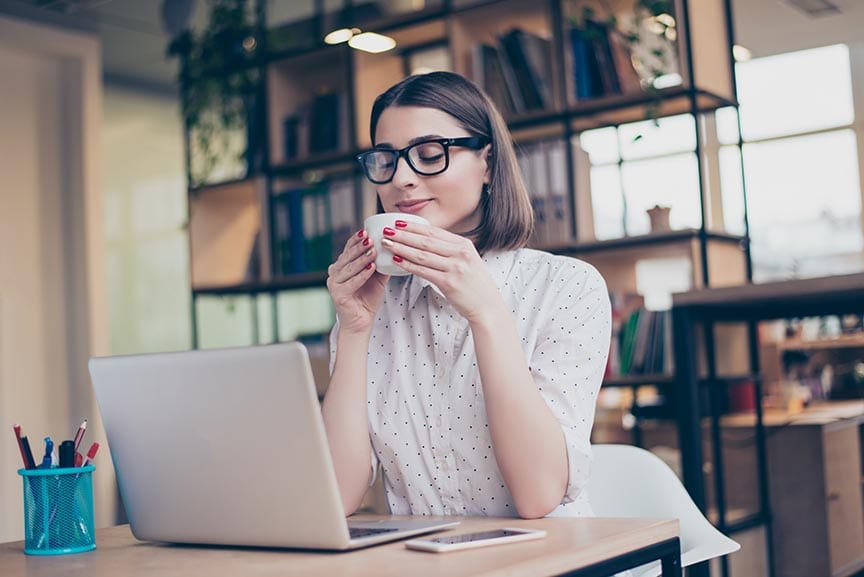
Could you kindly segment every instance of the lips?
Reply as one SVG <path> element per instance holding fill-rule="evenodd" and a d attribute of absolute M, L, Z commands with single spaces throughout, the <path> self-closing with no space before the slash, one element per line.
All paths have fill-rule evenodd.
<path fill-rule="evenodd" d="M 429 199 L 418 199 L 416 200 L 407 200 L 396 203 L 396 206 L 400 211 L 408 213 L 414 213 L 418 212 L 428 205 L 432 201 Z"/>

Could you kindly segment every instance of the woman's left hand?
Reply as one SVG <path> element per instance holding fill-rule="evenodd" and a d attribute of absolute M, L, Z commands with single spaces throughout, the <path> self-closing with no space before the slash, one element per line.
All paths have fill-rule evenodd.
<path fill-rule="evenodd" d="M 394 254 L 394 262 L 407 271 L 435 284 L 460 314 L 470 322 L 478 321 L 501 300 L 500 294 L 490 274 L 471 240 L 434 226 L 411 222 L 397 221 L 395 229 L 386 228 L 382 240 L 382 246 Z"/>

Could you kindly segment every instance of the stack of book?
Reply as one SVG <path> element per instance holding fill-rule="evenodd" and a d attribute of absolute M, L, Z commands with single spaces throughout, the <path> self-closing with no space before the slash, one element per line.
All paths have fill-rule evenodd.
<path fill-rule="evenodd" d="M 274 214 L 275 274 L 280 276 L 324 270 L 334 261 L 357 226 L 355 216 L 354 179 L 349 177 L 335 179 L 310 186 L 288 189 L 275 196 L 272 203 Z"/>
<path fill-rule="evenodd" d="M 526 112 L 554 108 L 554 100 L 551 65 L 552 59 L 552 47 L 549 39 L 525 31 L 519 28 L 515 28 L 497 36 L 497 44 L 480 43 L 474 46 L 472 50 L 473 75 L 475 82 L 485 90 L 505 115 L 521 114 Z"/>
<path fill-rule="evenodd" d="M 582 26 L 569 28 L 569 37 L 573 71 L 568 80 L 573 82 L 572 92 L 577 100 L 581 100 L 626 93 L 639 93 L 642 89 L 639 76 L 633 65 L 630 50 L 622 33 L 607 26 L 591 20 L 586 20 Z"/>
<path fill-rule="evenodd" d="M 642 305 L 642 296 L 630 293 L 618 293 L 611 293 L 613 325 L 612 330 L 612 342 L 607 369 L 606 376 L 610 378 L 632 375 L 664 375 L 673 373 L 671 311 L 646 310 Z"/>
<path fill-rule="evenodd" d="M 283 119 L 282 125 L 283 133 L 283 156 L 286 161 L 302 159 L 314 155 L 349 149 L 348 138 L 349 134 L 347 117 L 348 102 L 345 94 L 340 92 L 325 92 L 316 94 L 309 105 L 301 107 Z"/>

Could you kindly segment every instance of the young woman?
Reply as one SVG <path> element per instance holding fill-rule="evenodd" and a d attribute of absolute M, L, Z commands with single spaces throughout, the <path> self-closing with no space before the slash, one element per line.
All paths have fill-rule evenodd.
<path fill-rule="evenodd" d="M 454 73 L 439 72 L 408 77 L 379 96 L 373 106 L 370 129 L 374 149 L 358 157 L 368 178 L 375 184 L 382 211 L 412 213 L 427 218 L 429 225 L 397 220 L 385 231 L 384 244 L 409 276 L 389 277 L 375 271 L 376 252 L 365 230 L 358 231 L 329 270 L 328 286 L 338 318 L 331 336 L 331 380 L 323 405 L 324 420 L 346 515 L 357 510 L 380 462 L 392 514 L 521 516 L 530 519 L 550 514 L 591 515 L 583 490 L 591 470 L 590 430 L 610 342 L 610 306 L 605 283 L 595 269 L 582 261 L 525 248 L 534 223 L 529 199 L 518 168 L 510 134 L 490 99 L 468 80 Z"/>

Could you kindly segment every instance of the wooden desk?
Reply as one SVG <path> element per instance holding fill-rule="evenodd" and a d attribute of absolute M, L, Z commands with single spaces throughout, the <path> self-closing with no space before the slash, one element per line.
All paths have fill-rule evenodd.
<path fill-rule="evenodd" d="M 134 539 L 127 524 L 97 531 L 97 549 L 91 552 L 65 556 L 41 557 L 24 555 L 22 542 L 0 544 L 0 574 L 4 577 L 182 577 L 203 575 L 208 577 L 239 576 L 336 576 L 413 577 L 506 576 L 533 577 L 561 575 L 600 577 L 658 559 L 664 560 L 665 577 L 681 577 L 678 520 L 570 518 L 552 518 L 533 520 L 482 518 L 463 518 L 461 525 L 447 532 L 453 534 L 510 526 L 545 529 L 549 536 L 540 540 L 439 554 L 408 550 L 401 541 L 345 553 L 297 552 L 267 549 L 164 545 L 141 542 Z"/>

